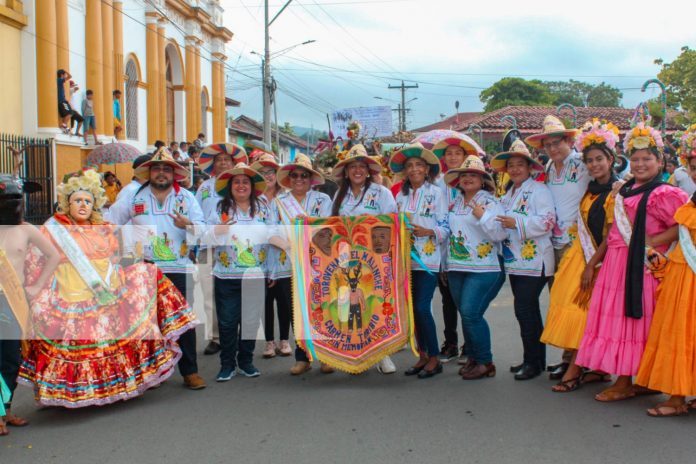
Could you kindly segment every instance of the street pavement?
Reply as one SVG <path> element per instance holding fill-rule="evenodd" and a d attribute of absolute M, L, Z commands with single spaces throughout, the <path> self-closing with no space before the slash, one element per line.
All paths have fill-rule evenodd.
<path fill-rule="evenodd" d="M 213 382 L 219 366 L 217 356 L 199 356 L 199 365 L 209 387 L 199 392 L 184 389 L 177 373 L 161 387 L 133 400 L 108 406 L 73 410 L 53 408 L 36 409 L 29 389 L 19 386 L 13 410 L 32 421 L 28 428 L 13 428 L 9 437 L 0 437 L 0 463 L 119 463 L 400 463 L 673 463 L 694 462 L 693 436 L 696 417 L 654 419 L 644 413 L 659 397 L 642 397 L 615 404 L 602 404 L 592 399 L 604 386 L 595 383 L 568 394 L 553 393 L 547 375 L 525 382 L 514 381 L 507 367 L 521 360 L 521 344 L 507 283 L 487 313 L 493 336 L 494 359 L 498 369 L 497 377 L 475 381 L 461 381 L 454 362 L 447 364 L 442 375 L 423 380 L 403 376 L 403 371 L 416 361 L 408 349 L 393 356 L 399 372 L 383 376 L 374 369 L 356 377 L 339 372 L 323 376 L 317 366 L 302 377 L 289 376 L 292 358 L 261 359 L 262 341 L 258 341 L 256 364 L 263 374 L 255 379 L 237 377 L 222 385 Z M 441 337 L 440 297 L 437 291 L 434 303 Z M 553 364 L 561 357 L 558 350 L 548 349 L 548 361 Z M 199 340 L 201 352 L 205 341 Z"/>

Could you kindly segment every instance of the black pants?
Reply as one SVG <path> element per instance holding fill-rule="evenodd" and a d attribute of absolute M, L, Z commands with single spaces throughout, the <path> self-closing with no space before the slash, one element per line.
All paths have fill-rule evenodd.
<path fill-rule="evenodd" d="M 442 298 L 442 305 L 444 325 L 444 332 L 445 344 L 449 345 L 458 346 L 458 336 L 457 329 L 459 314 L 457 307 L 451 294 L 449 286 L 444 286 L 442 282 L 438 277 L 438 285 Z"/>
<path fill-rule="evenodd" d="M 274 286 L 270 288 L 266 287 L 265 296 L 265 313 L 264 330 L 266 342 L 275 340 L 275 333 L 274 322 L 275 318 L 274 309 L 274 301 L 277 306 L 277 313 L 279 328 L 279 340 L 289 340 L 291 312 L 292 312 L 292 301 L 285 295 L 291 295 L 291 278 L 277 279 Z"/>
<path fill-rule="evenodd" d="M 6 409 L 9 409 L 12 399 L 13 394 L 16 388 L 21 356 L 21 330 L 5 296 L 0 293 L 0 374 L 10 391 L 10 397 L 0 399 L 4 404 Z"/>
<path fill-rule="evenodd" d="M 539 299 L 541 293 L 548 280 L 542 270 L 542 275 L 537 277 L 531 276 L 510 275 L 510 283 L 514 298 L 514 307 L 515 315 L 519 323 L 524 352 L 523 362 L 537 366 L 543 370 L 546 366 L 546 347 L 540 340 L 543 328 Z"/>
<path fill-rule="evenodd" d="M 185 332 L 179 338 L 178 343 L 182 352 L 182 356 L 178 364 L 179 370 L 182 376 L 198 373 L 196 349 L 196 336 L 195 327 Z M 187 298 L 187 280 L 191 276 L 184 273 L 166 273 L 165 276 L 169 278 L 177 289 Z M 193 307 L 193 299 L 191 294 L 191 298 L 188 302 Z"/>

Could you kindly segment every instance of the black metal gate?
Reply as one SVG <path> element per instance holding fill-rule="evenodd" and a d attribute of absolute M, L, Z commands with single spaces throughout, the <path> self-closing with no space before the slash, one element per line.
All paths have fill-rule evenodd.
<path fill-rule="evenodd" d="M 42 139 L 4 134 L 0 134 L 0 172 L 7 173 L 14 173 L 13 157 L 9 147 L 14 147 L 22 152 L 24 161 L 19 173 L 20 178 L 26 182 L 34 182 L 40 186 L 40 191 L 25 194 L 25 220 L 33 224 L 42 224 L 54 213 L 53 202 L 53 179 L 52 146 L 51 139 Z"/>

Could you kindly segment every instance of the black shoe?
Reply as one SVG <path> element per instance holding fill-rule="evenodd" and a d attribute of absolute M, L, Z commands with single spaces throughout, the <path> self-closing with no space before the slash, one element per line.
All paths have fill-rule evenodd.
<path fill-rule="evenodd" d="M 220 344 L 216 342 L 212 341 L 211 340 L 204 350 L 204 354 L 207 355 L 212 355 L 217 353 L 220 352 L 221 348 Z"/>
<path fill-rule="evenodd" d="M 443 364 L 439 361 L 437 365 L 434 369 L 430 370 L 425 370 L 425 369 L 418 373 L 418 378 L 421 379 L 429 378 L 434 376 L 443 372 Z"/>
<path fill-rule="evenodd" d="M 569 365 L 568 363 L 561 363 L 554 366 L 549 366 L 548 369 L 550 371 L 549 378 L 551 380 L 558 380 L 562 379 L 568 369 Z"/>
<path fill-rule="evenodd" d="M 420 366 L 422 367 L 412 367 L 407 370 L 404 374 L 407 376 L 409 376 L 418 375 L 424 368 L 424 366 Z"/>
<path fill-rule="evenodd" d="M 450 344 L 446 342 L 442 345 L 439 355 L 439 361 L 445 363 L 449 362 L 449 361 L 458 357 L 459 356 L 459 352 L 458 348 L 456 344 Z"/>
<path fill-rule="evenodd" d="M 517 365 L 511 365 L 509 369 L 511 373 L 516 373 L 523 367 L 524 363 L 521 363 Z"/>
<path fill-rule="evenodd" d="M 515 380 L 527 380 L 532 379 L 540 375 L 542 371 L 540 367 L 525 363 L 520 369 L 514 376 Z"/>

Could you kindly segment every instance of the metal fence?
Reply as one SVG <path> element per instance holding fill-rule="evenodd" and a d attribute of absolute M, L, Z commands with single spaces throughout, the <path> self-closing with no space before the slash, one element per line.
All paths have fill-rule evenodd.
<path fill-rule="evenodd" d="M 53 213 L 53 179 L 52 144 L 50 139 L 32 138 L 0 133 L 0 172 L 7 173 L 14 173 L 14 163 L 12 154 L 8 148 L 13 147 L 21 151 L 24 161 L 19 174 L 20 178 L 25 182 L 33 182 L 40 186 L 40 191 L 25 194 L 25 221 L 35 224 L 43 224 Z"/>

